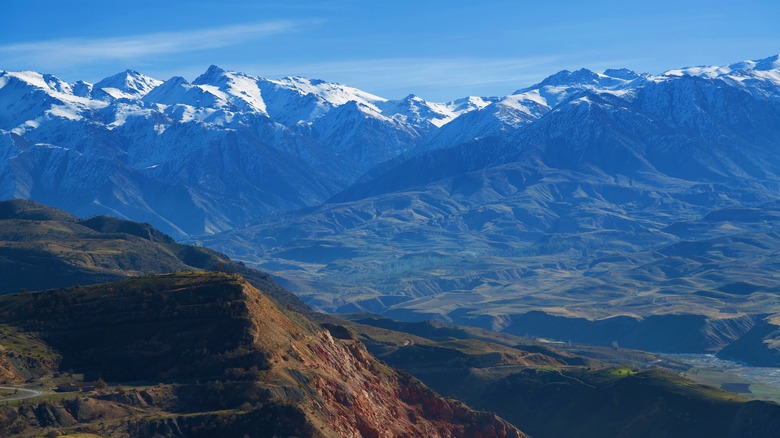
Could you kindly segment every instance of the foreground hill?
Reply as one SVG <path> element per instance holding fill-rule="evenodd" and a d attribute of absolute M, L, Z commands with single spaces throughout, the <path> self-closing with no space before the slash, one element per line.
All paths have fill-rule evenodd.
<path fill-rule="evenodd" d="M 35 435 L 54 430 L 82 431 L 114 436 L 286 436 L 406 436 L 523 437 L 517 429 L 492 414 L 478 413 L 459 403 L 443 399 L 412 378 L 397 373 L 371 357 L 360 342 L 333 326 L 325 330 L 301 315 L 282 308 L 239 276 L 216 273 L 190 273 L 142 277 L 109 284 L 0 296 L 0 322 L 7 332 L 24 335 L 28 342 L 2 350 L 7 379 L 30 374 L 29 363 L 51 368 L 52 373 L 67 369 L 89 380 L 106 379 L 112 387 L 84 395 L 0 407 L 0 429 L 3 435 Z M 31 361 L 44 350 L 50 361 Z M 123 390 L 113 386 L 123 382 Z"/>
<path fill-rule="evenodd" d="M 632 362 L 631 367 L 608 365 L 600 360 L 588 359 L 522 338 L 434 322 L 405 323 L 368 315 L 350 315 L 350 328 L 365 342 L 371 352 L 384 361 L 413 375 L 443 394 L 461 399 L 476 407 L 493 411 L 516 424 L 521 424 L 532 436 L 555 437 L 597 437 L 610 436 L 645 437 L 686 437 L 697 436 L 720 437 L 775 437 L 780 423 L 780 406 L 772 402 L 755 401 L 717 389 L 696 384 L 669 371 L 657 368 L 668 364 L 656 357 L 639 352 L 610 349 L 592 349 L 589 354 L 623 363 Z M 669 364 L 680 370 L 681 364 Z"/>

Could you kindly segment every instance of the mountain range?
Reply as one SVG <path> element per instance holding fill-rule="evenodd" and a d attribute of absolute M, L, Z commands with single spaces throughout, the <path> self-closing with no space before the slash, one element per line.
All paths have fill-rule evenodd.
<path fill-rule="evenodd" d="M 314 308 L 340 312 L 370 311 L 410 320 L 431 318 L 532 335 L 543 327 L 561 328 L 558 318 L 609 326 L 619 316 L 636 329 L 618 341 L 655 348 L 649 337 L 656 318 L 693 316 L 682 325 L 702 335 L 673 350 L 716 351 L 754 329 L 772 337 L 771 316 L 778 312 L 776 268 L 780 158 L 780 57 L 721 66 L 684 68 L 653 76 L 623 69 L 563 71 L 505 97 L 468 97 L 439 105 L 415 96 L 393 101 L 343 85 L 296 77 L 271 80 L 213 67 L 190 83 L 181 77 L 160 81 L 129 70 L 93 84 L 64 82 L 50 75 L 28 72 L 0 72 L 0 197 L 36 199 L 80 216 L 104 214 L 148 222 L 178 238 L 212 247 L 276 275 Z M 603 343 L 618 342 L 581 330 L 578 322 L 555 336 L 579 336 Z"/>
<path fill-rule="evenodd" d="M 270 80 L 212 67 L 191 83 L 178 76 L 163 82 L 130 70 L 91 84 L 65 82 L 53 76 L 31 72 L 0 72 L 0 198 L 24 197 L 47 203 L 81 215 L 110 214 L 147 221 L 178 237 L 225 231 L 274 213 L 318 204 L 344 188 L 369 168 L 416 147 L 428 134 L 460 115 L 489 104 L 480 98 L 468 98 L 444 104 L 431 104 L 413 95 L 394 102 L 348 86 L 298 77 Z"/>
<path fill-rule="evenodd" d="M 545 156 L 574 162 L 578 153 L 603 162 L 576 165 L 594 165 L 608 173 L 656 169 L 669 176 L 677 176 L 664 154 L 665 141 L 691 148 L 710 139 L 733 145 L 734 129 L 756 127 L 755 134 L 766 142 L 772 139 L 773 98 L 778 95 L 778 59 L 774 57 L 716 68 L 688 68 L 655 76 L 623 70 L 559 72 L 538 84 L 501 98 L 470 96 L 440 105 L 412 95 L 400 100 L 390 100 L 344 85 L 297 77 L 272 80 L 211 67 L 191 83 L 178 76 L 164 82 L 129 70 L 93 83 L 68 83 L 45 73 L 0 71 L 0 197 L 22 197 L 51 203 L 79 214 L 110 213 L 148 221 L 179 237 L 212 233 L 232 229 L 280 212 L 319 204 L 350 186 L 367 172 L 377 174 L 376 166 L 391 160 L 499 137 L 509 150 L 494 157 L 496 147 L 481 143 L 466 147 L 481 157 L 465 157 L 473 168 L 526 158 L 532 150 L 518 145 L 537 145 L 571 130 L 561 120 L 606 123 L 606 119 L 592 120 L 591 110 L 635 118 L 613 120 L 634 132 L 614 132 L 614 136 L 641 135 L 642 129 L 658 132 L 660 144 L 625 148 L 607 131 L 586 133 L 588 123 L 580 125 L 582 142 L 612 139 L 618 143 L 597 152 L 570 143 L 571 151 L 550 149 Z M 696 159 L 682 176 L 716 177 L 754 175 L 767 164 L 746 150 L 731 154 L 690 150 Z M 435 179 L 445 175 L 427 172 L 417 178 Z"/>

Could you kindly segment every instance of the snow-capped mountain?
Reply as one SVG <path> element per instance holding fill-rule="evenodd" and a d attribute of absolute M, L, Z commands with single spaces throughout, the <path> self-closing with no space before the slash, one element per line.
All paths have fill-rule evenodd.
<path fill-rule="evenodd" d="M 45 75 L 33 72 L 10 72 L 0 71 L 0 102 L 4 103 L 0 114 L 0 129 L 17 133 L 23 133 L 29 130 L 36 129 L 43 122 L 54 119 L 63 120 L 81 120 L 86 112 L 108 106 L 107 102 L 92 100 L 74 93 L 74 88 L 69 84 L 50 75 Z"/>
<path fill-rule="evenodd" d="M 534 122 L 552 110 L 555 106 L 573 96 L 587 91 L 620 94 L 628 92 L 638 86 L 647 75 L 639 75 L 629 70 L 608 70 L 601 74 L 592 72 L 586 69 L 582 69 L 572 72 L 565 70 L 547 78 L 539 84 L 519 90 L 504 98 L 480 99 L 476 111 L 472 111 L 442 129 L 434 135 L 429 140 L 418 152 L 449 147 L 453 145 L 493 135 L 502 135 Z"/>
<path fill-rule="evenodd" d="M 269 79 L 212 67 L 190 83 L 181 76 L 162 81 L 129 70 L 92 84 L 83 82 L 69 83 L 39 72 L 0 72 L 0 198 L 28 197 L 82 214 L 107 213 L 150 222 L 178 236 L 212 233 L 242 226 L 280 212 L 320 204 L 360 179 L 360 183 L 335 198 L 350 199 L 358 194 L 380 193 L 494 165 L 519 160 L 607 172 L 660 172 L 667 176 L 688 177 L 675 154 L 685 150 L 686 164 L 695 167 L 698 176 L 774 175 L 775 103 L 780 97 L 780 76 L 777 57 L 716 67 L 685 68 L 656 75 L 639 74 L 623 69 L 597 73 L 586 70 L 564 71 L 505 97 L 468 97 L 445 103 L 432 103 L 412 94 L 400 100 L 389 100 L 346 85 L 298 77 Z"/>
<path fill-rule="evenodd" d="M 664 73 L 664 76 L 697 76 L 709 78 L 728 78 L 734 81 L 733 83 L 740 82 L 749 76 L 766 79 L 777 83 L 778 79 L 778 70 L 780 70 L 780 55 L 775 55 L 770 57 L 759 60 L 751 60 L 743 61 L 723 66 L 709 66 L 689 67 L 670 70 Z"/>
<path fill-rule="evenodd" d="M 382 112 L 375 106 L 388 100 L 349 86 L 295 76 L 297 77 L 288 77 L 278 80 L 260 79 L 259 85 L 267 98 L 267 103 L 272 118 L 286 125 L 292 125 L 311 122 L 334 108 L 350 102 L 354 102 L 375 112 Z"/>
<path fill-rule="evenodd" d="M 445 105 L 428 103 L 421 99 L 393 101 L 344 85 L 297 77 L 270 80 L 212 66 L 192 82 L 178 76 L 162 82 L 129 69 L 91 85 L 82 81 L 70 84 L 55 77 L 34 72 L 0 72 L 0 78 L 1 198 L 29 197 L 83 214 L 107 213 L 151 222 L 176 235 L 210 233 L 235 227 L 273 213 L 320 203 L 375 165 L 413 149 L 429 131 L 478 106 L 451 110 Z"/>
<path fill-rule="evenodd" d="M 562 71 L 544 80 L 461 116 L 430 135 L 414 152 L 417 156 L 376 172 L 333 198 L 343 200 L 390 192 L 403 188 L 419 186 L 435 180 L 509 162 L 519 161 L 566 168 L 661 179 L 667 177 L 698 180 L 738 177 L 764 178 L 771 175 L 780 175 L 780 139 L 778 70 L 769 68 L 777 63 L 776 56 L 762 60 L 743 62 L 724 67 L 703 67 L 675 70 L 659 75 L 638 74 L 626 69 L 596 73 L 588 70 Z"/>
<path fill-rule="evenodd" d="M 96 97 L 102 100 L 122 99 L 133 100 L 141 99 L 150 91 L 163 82 L 144 75 L 130 69 L 112 76 L 104 79 L 90 87 L 87 85 L 91 92 L 88 94 L 96 93 Z"/>

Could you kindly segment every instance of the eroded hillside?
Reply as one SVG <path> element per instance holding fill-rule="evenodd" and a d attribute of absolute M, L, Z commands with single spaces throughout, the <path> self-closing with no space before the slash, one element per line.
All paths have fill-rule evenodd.
<path fill-rule="evenodd" d="M 212 436 L 241 429 L 253 436 L 289 435 L 308 436 L 475 436 L 522 437 L 517 429 L 492 414 L 476 412 L 460 403 L 441 398 L 411 377 L 401 375 L 374 359 L 360 342 L 335 326 L 325 330 L 302 315 L 282 308 L 239 276 L 215 273 L 189 273 L 144 277 L 108 284 L 0 297 L 0 317 L 2 323 L 35 338 L 56 352 L 55 368 L 68 369 L 90 381 L 103 378 L 112 385 L 107 389 L 70 399 L 3 407 L 2 427 L 6 434 L 36 434 L 48 430 L 68 428 L 116 436 L 150 436 L 156 433 L 173 436 Z M 122 391 L 113 385 L 124 381 Z"/>

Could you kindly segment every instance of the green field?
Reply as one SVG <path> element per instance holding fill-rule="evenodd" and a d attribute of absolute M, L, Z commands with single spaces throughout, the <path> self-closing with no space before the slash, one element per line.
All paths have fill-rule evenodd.
<path fill-rule="evenodd" d="M 718 388 L 728 390 L 735 386 L 746 386 L 749 392 L 739 392 L 740 395 L 753 399 L 774 401 L 780 404 L 780 387 L 749 380 L 736 374 L 721 370 L 706 368 L 695 367 L 681 374 L 681 375 L 697 382 Z"/>

